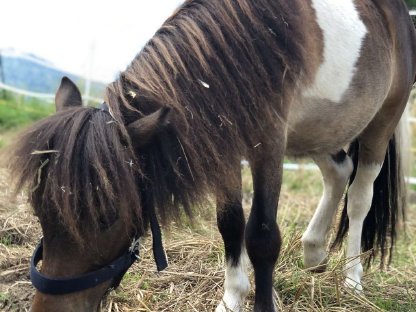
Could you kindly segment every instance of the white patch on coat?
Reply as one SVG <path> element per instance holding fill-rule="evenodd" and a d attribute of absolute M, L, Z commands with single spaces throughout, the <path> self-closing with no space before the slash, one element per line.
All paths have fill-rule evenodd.
<path fill-rule="evenodd" d="M 248 258 L 245 247 L 243 249 L 240 258 L 239 264 L 236 266 L 231 265 L 231 263 L 227 263 L 225 274 L 224 295 L 221 301 L 214 312 L 244 312 L 244 302 L 250 288 L 250 284 L 247 271 L 250 261 Z"/>
<path fill-rule="evenodd" d="M 313 85 L 304 91 L 304 96 L 325 99 L 338 103 L 340 102 L 343 96 L 350 86 L 354 76 L 358 59 L 359 59 L 363 41 L 367 33 L 367 29 L 360 17 L 353 0 L 312 0 L 312 5 L 315 10 L 318 23 L 323 33 L 323 39 L 324 49 L 323 62 L 318 70 Z"/>

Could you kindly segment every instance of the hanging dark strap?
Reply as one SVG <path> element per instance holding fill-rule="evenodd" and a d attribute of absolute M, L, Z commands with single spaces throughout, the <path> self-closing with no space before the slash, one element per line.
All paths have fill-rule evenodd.
<path fill-rule="evenodd" d="M 149 211 L 150 225 L 152 234 L 153 242 L 153 253 L 156 265 L 159 272 L 167 268 L 168 262 L 166 254 L 163 246 L 161 230 L 153 203 L 149 204 L 148 203 Z M 98 106 L 98 109 L 109 112 L 109 108 L 108 103 L 104 102 Z"/>
<path fill-rule="evenodd" d="M 141 196 L 144 203 L 144 215 L 147 217 L 150 224 L 150 228 L 152 233 L 152 242 L 153 254 L 157 269 L 160 272 L 168 267 L 168 262 L 166 254 L 163 246 L 161 229 L 159 223 L 155 207 L 156 206 L 153 194 L 152 195 L 151 188 L 145 182 L 144 185 Z"/>
<path fill-rule="evenodd" d="M 152 234 L 153 242 L 153 253 L 157 269 L 159 272 L 162 271 L 168 267 L 168 262 L 166 254 L 163 245 L 162 239 L 162 235 L 160 227 L 155 210 L 153 205 L 149 206 L 149 210 L 150 225 Z"/>

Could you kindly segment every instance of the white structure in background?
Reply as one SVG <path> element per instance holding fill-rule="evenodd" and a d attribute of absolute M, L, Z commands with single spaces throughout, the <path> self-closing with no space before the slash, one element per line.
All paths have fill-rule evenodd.
<path fill-rule="evenodd" d="M 94 41 L 91 45 L 90 49 L 88 65 L 86 69 L 85 80 L 85 88 L 83 98 L 86 105 L 90 102 L 101 103 L 102 99 L 91 97 L 90 94 L 91 80 L 93 67 L 93 63 L 95 51 L 95 44 Z M 9 86 L 5 84 L 0 81 L 0 90 L 6 90 L 20 95 L 37 98 L 49 100 L 53 101 L 55 97 L 55 94 L 50 94 L 38 93 L 24 90 Z M 290 171 L 299 171 L 297 170 L 314 171 L 319 169 L 315 164 L 311 163 L 306 164 L 284 163 L 284 169 Z M 49 67 L 53 69 L 58 69 L 51 64 L 35 58 L 25 55 L 24 57 L 33 62 L 37 62 L 43 66 Z M 22 55 L 13 50 L 2 50 L 2 55 L 13 56 L 17 56 L 22 57 Z M 405 177 L 406 182 L 412 185 L 416 185 L 416 177 Z M 416 123 L 416 118 L 414 117 L 408 116 L 407 121 L 410 123 Z M 410 10 L 409 13 L 416 21 L 416 10 Z M 242 161 L 242 166 L 248 166 L 248 161 Z"/>
<path fill-rule="evenodd" d="M 93 43 L 91 46 L 88 65 L 86 69 L 85 84 L 84 94 L 83 96 L 84 104 L 87 105 L 91 102 L 96 103 L 101 103 L 102 99 L 90 96 L 91 90 L 91 81 L 93 65 L 94 53 L 95 49 Z M 22 53 L 16 50 L 12 49 L 4 49 L 0 51 L 1 56 L 17 58 L 27 60 L 33 63 L 39 64 L 43 67 L 49 68 L 54 70 L 61 71 L 61 70 L 48 61 L 29 55 L 31 54 Z M 51 101 L 53 101 L 56 95 L 52 94 L 42 93 L 30 91 L 18 88 L 5 84 L 4 81 L 0 80 L 0 90 L 5 90 L 19 95 Z"/>
<path fill-rule="evenodd" d="M 21 89 L 10 86 L 0 82 L 0 90 L 4 90 L 20 95 L 36 98 L 53 101 L 55 97 L 55 94 L 50 94 L 34 92 Z M 101 103 L 103 100 L 99 98 L 91 97 L 92 96 L 83 95 L 83 98 L 86 102 L 89 101 L 96 103 Z"/>

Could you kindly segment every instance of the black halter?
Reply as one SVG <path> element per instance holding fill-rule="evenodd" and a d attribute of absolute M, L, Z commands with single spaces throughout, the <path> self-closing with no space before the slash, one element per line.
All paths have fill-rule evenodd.
<path fill-rule="evenodd" d="M 32 284 L 36 289 L 45 294 L 56 295 L 60 295 L 67 294 L 93 288 L 106 281 L 113 280 L 110 288 L 114 289 L 118 287 L 125 273 L 139 257 L 139 245 L 137 240 L 134 240 L 130 248 L 122 255 L 111 263 L 95 271 L 86 273 L 72 278 L 50 278 L 40 273 L 36 266 L 43 259 L 43 240 L 41 240 L 34 252 L 31 259 L 30 275 Z M 163 247 L 162 236 L 155 209 L 153 207 L 148 211 L 150 219 L 150 224 L 153 240 L 153 252 L 156 265 L 158 271 L 163 271 L 168 265 L 166 254 Z M 104 102 L 97 108 L 109 112 L 109 106 Z"/>
<path fill-rule="evenodd" d="M 60 295 L 72 293 L 92 288 L 106 281 L 113 280 L 109 288 L 116 289 L 119 285 L 124 275 L 134 262 L 139 259 L 139 245 L 137 239 L 133 242 L 131 247 L 123 254 L 111 263 L 95 271 L 90 272 L 77 276 L 69 278 L 54 278 L 48 277 L 39 272 L 37 265 L 43 258 L 43 240 L 41 240 L 34 252 L 31 259 L 30 268 L 30 276 L 32 284 L 36 289 L 45 294 L 56 295 Z M 166 255 L 163 246 L 161 232 L 155 215 L 150 221 L 151 228 L 153 239 L 153 252 L 158 272 L 165 270 L 168 265 Z"/>
<path fill-rule="evenodd" d="M 139 246 L 136 240 L 129 249 L 122 255 L 111 263 L 98 270 L 74 277 L 68 278 L 53 278 L 47 277 L 39 272 L 36 266 L 43 259 L 43 240 L 41 240 L 34 252 L 31 259 L 30 275 L 33 286 L 42 293 L 53 295 L 60 295 L 67 294 L 93 288 L 102 283 L 110 280 L 114 280 L 109 288 L 117 288 L 123 276 L 131 266 L 139 257 Z"/>

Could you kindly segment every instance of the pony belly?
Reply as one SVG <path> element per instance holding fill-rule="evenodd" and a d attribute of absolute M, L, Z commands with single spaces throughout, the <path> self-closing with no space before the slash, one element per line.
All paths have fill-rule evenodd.
<path fill-rule="evenodd" d="M 365 114 L 358 116 L 359 111 L 354 103 L 327 103 L 321 100 L 306 100 L 293 106 L 288 119 L 286 155 L 298 157 L 337 153 L 341 149 L 351 143 L 357 135 L 363 130 L 373 117 L 374 112 L 372 110 Z"/>
<path fill-rule="evenodd" d="M 336 135 L 332 136 L 329 130 L 318 127 L 309 130 L 314 132 L 309 135 L 307 130 L 304 132 L 289 132 L 287 141 L 286 152 L 286 156 L 302 157 L 327 154 L 334 154 L 349 144 L 353 140 L 353 136 L 347 135 Z M 309 129 L 307 126 L 305 129 Z"/>
<path fill-rule="evenodd" d="M 363 93 L 357 88 L 350 88 L 343 98 L 340 102 L 335 102 L 325 98 L 317 97 L 312 98 L 303 96 L 292 102 L 287 121 L 287 137 L 286 154 L 290 156 L 308 156 L 337 153 L 341 149 L 350 144 L 368 125 L 382 106 L 386 93 L 385 88 L 381 88 L 369 94 Z M 363 81 L 362 85 L 369 85 L 369 81 Z"/>

